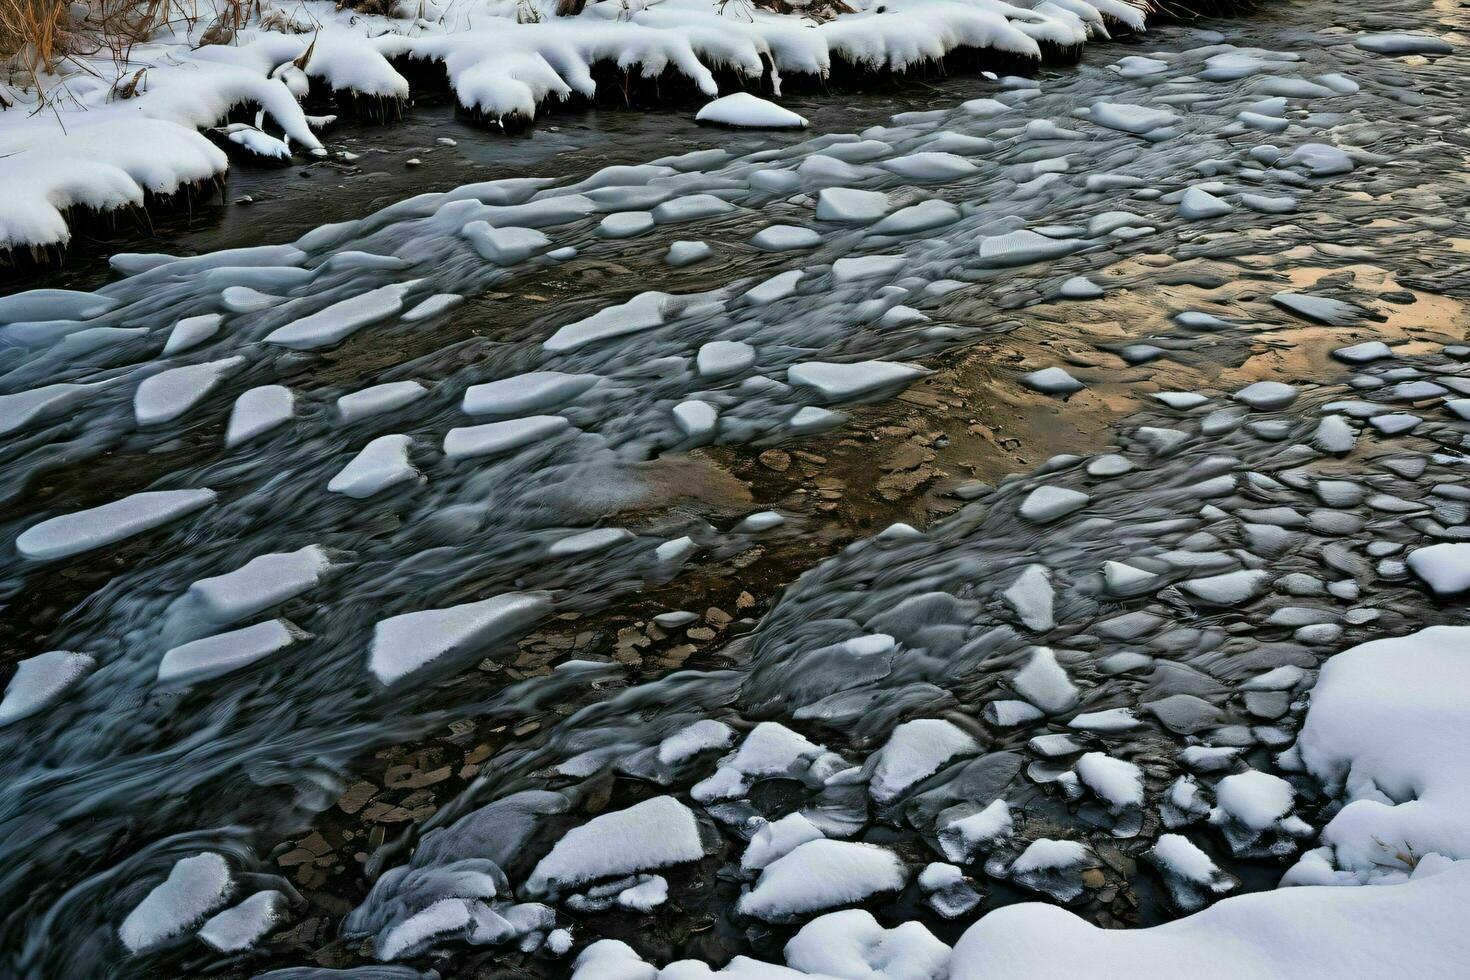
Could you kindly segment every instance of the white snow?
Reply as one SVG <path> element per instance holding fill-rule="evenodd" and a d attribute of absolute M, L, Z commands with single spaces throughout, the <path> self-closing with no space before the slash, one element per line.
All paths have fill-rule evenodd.
<path fill-rule="evenodd" d="M 51 518 L 31 526 L 16 539 L 16 548 L 23 558 L 42 560 L 66 557 L 117 542 L 179 519 L 215 502 L 216 492 L 206 489 L 143 492 L 97 507 Z"/>
<path fill-rule="evenodd" d="M 645 800 L 626 809 L 598 815 L 567 832 L 533 870 L 523 887 L 533 896 L 549 895 L 588 881 L 656 869 L 701 859 L 704 849 L 693 811 L 671 796 L 661 796 Z"/>
<path fill-rule="evenodd" d="M 755 886 L 738 900 L 737 909 L 742 914 L 773 922 L 787 921 L 814 912 L 864 900 L 874 894 L 902 890 L 907 880 L 907 871 L 894 852 L 871 844 L 821 839 L 803 843 L 765 867 Z"/>
<path fill-rule="evenodd" d="M 1090 789 L 1114 811 L 1141 806 L 1144 798 L 1143 773 L 1138 766 L 1125 760 L 1114 758 L 1102 752 L 1087 752 L 1078 760 L 1076 771 L 1082 783 Z"/>
<path fill-rule="evenodd" d="M 1445 597 L 1455 596 L 1470 589 L 1470 544 L 1459 542 L 1445 542 L 1415 549 L 1406 557 L 1407 565 L 1412 572 L 1430 587 L 1436 596 Z"/>
<path fill-rule="evenodd" d="M 1433 626 L 1409 635 L 1371 641 L 1342 652 L 1322 665 L 1296 749 L 1302 764 L 1323 783 L 1332 797 L 1345 803 L 1323 829 L 1320 848 L 1308 854 L 1287 874 L 1283 884 L 1391 883 L 1404 881 L 1431 854 L 1452 860 L 1462 869 L 1470 855 L 1470 659 L 1466 655 L 1470 627 Z"/>
<path fill-rule="evenodd" d="M 969 862 L 977 849 L 986 847 L 1012 834 L 1014 824 L 1010 809 L 1005 800 L 999 799 L 993 801 L 984 808 L 966 817 L 950 822 L 939 829 L 937 836 L 945 855 L 953 861 Z"/>
<path fill-rule="evenodd" d="M 974 737 L 949 721 L 940 719 L 916 719 L 898 725 L 877 755 L 877 761 L 870 780 L 870 794 L 879 803 L 891 802 L 912 786 L 937 771 L 953 758 L 978 753 L 981 747 Z"/>
<path fill-rule="evenodd" d="M 528 626 L 549 612 L 551 605 L 547 594 L 510 592 L 479 601 L 446 608 L 411 612 L 380 620 L 375 626 L 369 657 L 369 668 L 381 684 L 389 685 L 449 654 L 484 647 Z"/>
<path fill-rule="evenodd" d="M 571 424 L 565 417 L 554 415 L 537 415 L 474 426 L 453 428 L 446 434 L 443 447 L 445 455 L 451 458 L 461 458 L 503 454 L 552 437 L 571 428 Z"/>
<path fill-rule="evenodd" d="M 1039 977 L 1086 977 L 1113 978 L 1177 976 L 1183 970 L 1197 980 L 1276 980 L 1280 978 L 1397 977 L 1448 977 L 1460 974 L 1467 948 L 1460 911 L 1470 894 L 1470 864 L 1461 863 L 1442 873 L 1393 889 L 1284 889 L 1227 898 L 1187 918 L 1145 929 L 1102 929 L 1059 907 L 1038 903 L 1011 905 L 985 914 L 956 944 L 951 961 L 951 980 L 1034 980 Z"/>
<path fill-rule="evenodd" d="M 760 871 L 774 861 L 806 842 L 823 838 L 822 832 L 800 813 L 792 813 L 772 822 L 764 823 L 752 835 L 741 859 L 741 869 L 751 872 Z"/>
<path fill-rule="evenodd" d="M 712 123 L 734 127 L 757 128 L 804 128 L 809 124 L 805 118 L 776 104 L 746 92 L 740 92 L 710 101 L 696 113 L 696 121 Z"/>
<path fill-rule="evenodd" d="M 918 921 L 908 921 L 886 930 L 867 910 L 853 909 L 825 914 L 808 923 L 785 945 L 784 956 L 789 967 L 814 977 L 846 978 L 850 980 L 946 980 L 949 975 L 950 949 Z"/>

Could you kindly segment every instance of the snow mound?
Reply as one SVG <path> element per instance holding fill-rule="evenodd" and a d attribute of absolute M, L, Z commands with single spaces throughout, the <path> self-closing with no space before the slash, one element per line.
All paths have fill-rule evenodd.
<path fill-rule="evenodd" d="M 567 832 L 535 867 L 523 888 L 533 897 L 554 894 L 569 887 L 597 879 L 662 868 L 701 859 L 705 851 L 694 812 L 673 797 L 663 796 L 646 800 L 624 810 L 602 814 Z"/>
<path fill-rule="evenodd" d="M 696 121 L 743 128 L 805 128 L 808 124 L 807 119 L 776 104 L 745 92 L 740 92 L 714 100 L 700 109 L 696 115 Z"/>

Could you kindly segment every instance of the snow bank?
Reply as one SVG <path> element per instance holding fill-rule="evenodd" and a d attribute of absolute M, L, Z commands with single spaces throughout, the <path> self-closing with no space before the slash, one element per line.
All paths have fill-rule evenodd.
<path fill-rule="evenodd" d="M 272 9 L 233 33 L 229 44 L 199 44 L 210 19 L 179 23 L 132 47 L 124 64 L 114 65 L 104 49 L 49 83 L 67 88 L 52 110 L 39 113 L 34 91 L 2 86 L 18 110 L 0 116 L 0 249 L 67 243 L 68 209 L 140 207 L 148 198 L 217 177 L 227 170 L 227 155 L 198 132 L 221 125 L 236 107 L 256 107 L 255 125 L 236 123 L 219 130 L 232 146 L 269 158 L 287 157 L 296 148 L 320 155 L 325 152 L 300 104 L 312 85 L 370 100 L 398 102 L 409 98 L 409 84 L 392 62 L 401 59 L 442 65 L 460 106 L 494 123 L 533 118 L 543 104 L 597 95 L 596 68 L 610 64 L 634 80 L 681 76 L 712 102 L 699 113 L 700 120 L 738 126 L 803 126 L 804 118 L 747 93 L 721 95 L 714 73 L 722 70 L 752 85 L 766 79 L 779 97 L 783 74 L 826 79 L 838 65 L 869 72 L 901 72 L 963 51 L 986 50 L 1037 61 L 1045 45 L 1068 50 L 1107 33 L 1107 21 L 1143 29 L 1143 5 L 1117 0 L 1077 0 L 1021 6 L 994 0 L 891 0 L 883 4 L 857 3 L 854 11 L 814 25 L 797 6 L 789 16 L 696 0 L 670 0 L 654 5 L 607 0 L 590 4 L 579 15 L 519 23 L 520 7 L 495 0 L 476 0 L 432 18 L 399 19 L 344 10 L 313 10 L 308 33 L 282 32 L 298 13 Z M 132 78 L 140 72 L 135 91 L 120 92 L 104 79 Z"/>
<path fill-rule="evenodd" d="M 1322 846 L 1304 856 L 1286 875 L 1283 884 L 1393 883 L 1415 876 L 1435 855 L 1459 862 L 1470 857 L 1470 627 L 1434 626 L 1408 636 L 1367 642 L 1339 654 L 1324 665 L 1313 690 L 1310 708 L 1294 753 L 1302 764 L 1346 804 L 1328 823 L 1321 835 Z"/>
<path fill-rule="evenodd" d="M 1463 928 L 1461 910 L 1470 897 L 1470 863 L 1459 863 L 1445 872 L 1392 889 L 1288 889 L 1229 898 L 1186 918 L 1143 930 L 1099 929 L 1064 909 L 1037 903 L 1008 906 L 991 912 L 969 929 L 955 946 L 951 964 L 951 980 L 1033 980 L 1038 977 L 1082 976 L 1105 980 L 1186 974 L 1200 980 L 1277 980 L 1284 978 L 1449 977 L 1459 975 L 1470 952 L 1470 939 Z"/>

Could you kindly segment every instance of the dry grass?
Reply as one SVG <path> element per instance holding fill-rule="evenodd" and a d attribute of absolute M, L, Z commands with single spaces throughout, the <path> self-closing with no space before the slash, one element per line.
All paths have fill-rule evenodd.
<path fill-rule="evenodd" d="M 46 104 L 44 77 L 64 74 L 64 62 L 70 61 L 76 68 L 97 74 L 85 61 L 104 54 L 111 59 L 118 75 L 112 91 L 115 98 L 128 98 L 142 90 L 145 70 L 133 70 L 128 66 L 134 46 L 170 24 L 192 31 L 202 24 L 197 44 L 230 43 L 253 11 L 258 13 L 258 0 L 209 0 L 206 6 L 198 0 L 87 0 L 79 9 L 74 0 L 0 0 L 0 70 L 28 78 Z"/>

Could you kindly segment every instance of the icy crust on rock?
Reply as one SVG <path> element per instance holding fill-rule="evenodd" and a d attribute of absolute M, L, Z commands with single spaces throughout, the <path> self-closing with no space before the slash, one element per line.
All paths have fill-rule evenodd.
<path fill-rule="evenodd" d="M 528 894 L 539 896 L 556 893 L 591 880 L 659 868 L 700 859 L 705 852 L 694 814 L 686 805 L 671 797 L 655 797 L 621 811 L 600 815 L 568 832 L 536 866 L 524 885 Z"/>

